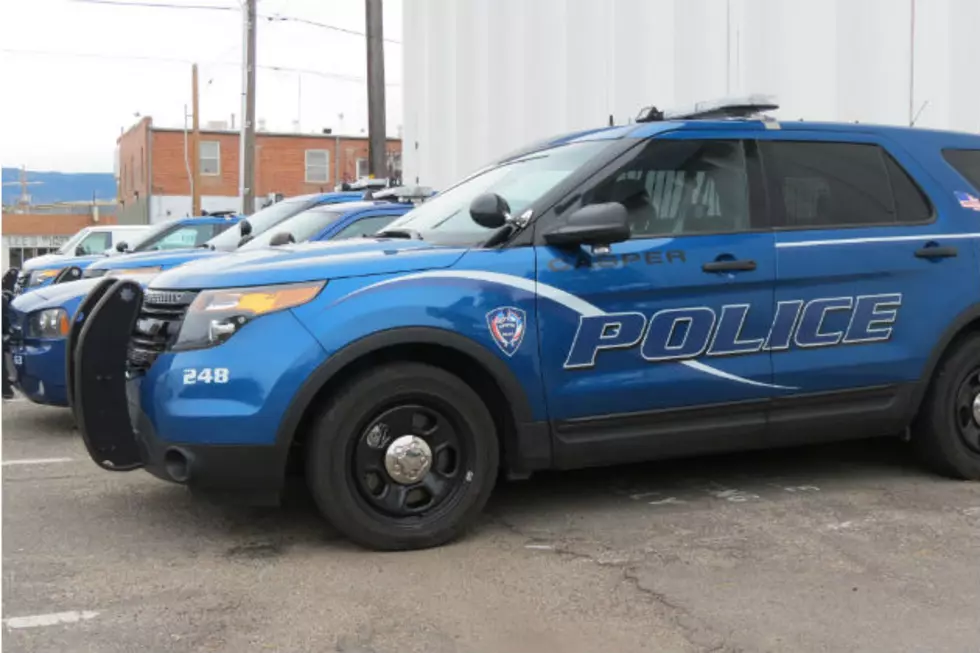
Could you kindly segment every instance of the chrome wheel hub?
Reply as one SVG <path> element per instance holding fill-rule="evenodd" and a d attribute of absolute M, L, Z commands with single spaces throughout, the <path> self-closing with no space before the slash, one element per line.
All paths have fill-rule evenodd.
<path fill-rule="evenodd" d="M 974 398 L 972 404 L 972 413 L 973 419 L 976 424 L 980 425 L 980 392 Z"/>
<path fill-rule="evenodd" d="M 389 446 L 384 456 L 384 466 L 391 479 L 400 484 L 407 485 L 415 483 L 422 479 L 430 470 L 432 463 L 432 452 L 425 440 L 413 435 L 404 435 L 394 440 Z"/>

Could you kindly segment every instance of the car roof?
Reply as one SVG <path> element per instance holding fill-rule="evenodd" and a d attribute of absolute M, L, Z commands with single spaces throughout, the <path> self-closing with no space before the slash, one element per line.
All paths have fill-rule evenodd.
<path fill-rule="evenodd" d="M 862 134 L 869 135 L 887 136 L 900 140 L 934 141 L 944 147 L 980 147 L 980 135 L 973 133 L 879 124 L 797 120 L 789 121 L 754 119 L 690 119 L 686 120 L 667 120 L 608 127 L 571 133 L 541 142 L 539 148 L 528 148 L 528 154 L 536 149 L 569 143 L 599 140 L 614 140 L 624 138 L 649 138 L 661 133 L 686 130 L 715 131 L 735 130 L 764 132 L 769 130 L 837 133 L 845 136 Z"/>
<path fill-rule="evenodd" d="M 400 207 L 408 209 L 415 207 L 412 204 L 395 202 L 381 201 L 356 201 L 334 204 L 324 204 L 313 207 L 309 210 L 316 210 L 331 211 L 343 214 L 347 214 L 375 208 L 394 207 Z"/>

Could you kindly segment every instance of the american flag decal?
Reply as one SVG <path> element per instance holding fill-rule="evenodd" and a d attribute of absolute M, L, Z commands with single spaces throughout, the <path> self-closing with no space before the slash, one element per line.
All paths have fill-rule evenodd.
<path fill-rule="evenodd" d="M 962 207 L 976 211 L 980 211 L 980 199 L 968 193 L 956 191 L 955 194 L 957 200 Z"/>

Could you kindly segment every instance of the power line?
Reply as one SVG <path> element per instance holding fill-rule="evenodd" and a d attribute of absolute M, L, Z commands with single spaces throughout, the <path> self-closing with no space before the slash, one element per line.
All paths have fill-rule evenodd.
<path fill-rule="evenodd" d="M 140 2 L 129 0 L 71 0 L 74 2 L 113 6 L 153 8 L 178 9 L 206 10 L 232 12 L 241 12 L 240 7 L 221 5 L 202 5 L 182 4 L 163 2 Z M 284 16 L 279 14 L 267 15 L 257 14 L 257 17 L 270 22 L 295 22 L 345 34 L 365 38 L 365 32 L 320 22 L 300 17 Z M 401 45 L 401 41 L 385 37 L 385 42 Z"/>
<path fill-rule="evenodd" d="M 117 60 L 133 60 L 186 65 L 197 63 L 203 66 L 241 66 L 240 62 L 216 61 L 201 60 L 197 62 L 187 59 L 148 56 L 142 55 L 122 55 L 103 53 L 65 52 L 36 50 L 0 48 L 1 53 L 46 56 L 82 57 Z M 259 64 L 256 68 L 273 71 L 312 75 L 342 81 L 362 83 L 366 81 L 366 77 L 320 71 L 309 69 L 281 66 Z M 387 86 L 402 86 L 397 82 L 386 83 Z"/>

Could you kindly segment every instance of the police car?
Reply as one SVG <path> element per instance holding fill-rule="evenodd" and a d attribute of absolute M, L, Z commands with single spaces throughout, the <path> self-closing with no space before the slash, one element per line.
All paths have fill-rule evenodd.
<path fill-rule="evenodd" d="M 72 328 L 76 416 L 92 459 L 107 470 L 141 469 L 200 491 L 220 491 L 259 501 L 276 499 L 291 461 L 302 465 L 321 513 L 351 540 L 375 549 L 411 549 L 444 544 L 461 534 L 481 511 L 501 471 L 513 478 L 546 468 L 569 468 L 860 437 L 908 435 L 924 460 L 944 475 L 980 480 L 980 191 L 978 135 L 854 124 L 782 123 L 766 116 L 775 103 L 755 97 L 674 113 L 645 110 L 634 123 L 553 138 L 477 172 L 391 224 L 374 238 L 330 244 L 308 244 L 207 261 L 161 274 L 145 289 L 126 281 L 108 281 L 85 300 L 87 318 Z"/>
<path fill-rule="evenodd" d="M 243 255 L 269 246 L 312 240 L 340 240 L 374 233 L 412 208 L 413 201 L 431 189 L 390 189 L 377 200 L 315 203 L 323 198 L 298 198 L 298 205 L 304 208 L 291 217 L 268 225 L 268 216 L 257 212 L 253 217 L 262 233 L 251 232 L 244 239 L 234 232 L 209 240 L 206 247 L 195 250 L 150 252 L 105 261 L 105 265 L 97 268 L 102 274 L 117 278 L 125 276 L 147 283 L 164 268 L 174 267 L 189 261 L 230 254 L 221 247 L 231 237 L 231 242 L 246 241 L 235 251 Z M 65 348 L 70 324 L 82 301 L 100 280 L 92 277 L 77 281 L 62 283 L 23 294 L 11 303 L 11 336 L 9 345 L 17 377 L 16 385 L 26 397 L 36 403 L 54 406 L 68 406 L 68 389 L 66 385 Z M 295 209 L 296 200 L 285 200 L 279 208 L 279 215 L 287 215 Z"/>

